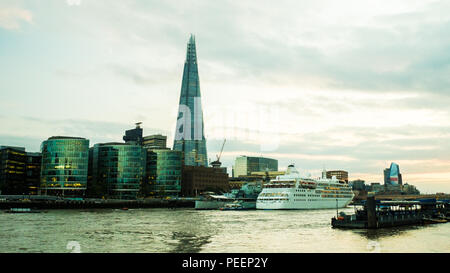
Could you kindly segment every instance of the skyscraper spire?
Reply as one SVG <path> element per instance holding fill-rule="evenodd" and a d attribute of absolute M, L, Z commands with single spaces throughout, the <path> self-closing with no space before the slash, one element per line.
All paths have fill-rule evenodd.
<path fill-rule="evenodd" d="M 182 82 L 177 123 L 175 133 L 173 149 L 184 152 L 184 164 L 194 166 L 207 166 L 207 159 L 206 140 L 204 134 L 200 87 L 199 80 L 196 49 L 195 36 L 191 34 L 187 47 L 186 62 L 185 60 Z"/>

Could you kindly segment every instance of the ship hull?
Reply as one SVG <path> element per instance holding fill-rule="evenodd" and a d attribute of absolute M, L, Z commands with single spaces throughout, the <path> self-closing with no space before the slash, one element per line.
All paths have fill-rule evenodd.
<path fill-rule="evenodd" d="M 326 209 L 343 208 L 347 206 L 351 201 L 351 199 L 339 199 L 337 203 L 335 199 L 328 200 L 320 199 L 322 200 L 308 201 L 272 201 L 256 202 L 256 209 L 267 210 L 299 210 L 322 209 Z"/>

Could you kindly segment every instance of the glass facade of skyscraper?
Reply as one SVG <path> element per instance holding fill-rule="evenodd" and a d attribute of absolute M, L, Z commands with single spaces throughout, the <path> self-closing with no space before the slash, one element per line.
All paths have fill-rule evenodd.
<path fill-rule="evenodd" d="M 173 150 L 179 151 L 183 152 L 183 160 L 185 165 L 196 166 L 207 166 L 207 159 L 206 140 L 204 134 L 203 111 L 202 112 L 200 87 L 197 60 L 195 38 L 191 35 L 187 48 L 186 60 L 185 62 L 182 82 L 177 123 L 175 133 Z"/>
<path fill-rule="evenodd" d="M 392 162 L 389 169 L 385 169 L 384 174 L 385 180 L 385 184 L 388 185 L 402 185 L 402 176 L 400 172 L 399 165 L 393 162 Z"/>
<path fill-rule="evenodd" d="M 148 186 L 146 189 L 147 195 L 160 197 L 169 196 L 179 196 L 181 189 L 182 163 L 182 152 L 165 149 L 156 149 L 154 150 L 148 150 L 147 153 L 146 179 L 146 183 Z"/>
<path fill-rule="evenodd" d="M 75 196 L 79 197 L 84 195 L 87 185 L 88 159 L 89 140 L 83 138 L 71 137 L 61 137 L 52 137 L 42 143 L 41 148 L 42 157 L 41 178 L 40 188 L 41 194 L 68 196 Z"/>
<path fill-rule="evenodd" d="M 92 153 L 92 184 L 98 188 L 105 188 L 105 194 L 108 198 L 133 200 L 136 199 L 142 183 L 145 171 L 145 162 L 146 152 L 139 144 L 114 143 L 95 144 Z"/>

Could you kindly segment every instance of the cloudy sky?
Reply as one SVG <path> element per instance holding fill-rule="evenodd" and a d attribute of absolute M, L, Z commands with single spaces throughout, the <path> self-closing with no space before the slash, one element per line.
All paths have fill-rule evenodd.
<path fill-rule="evenodd" d="M 209 157 L 214 161 L 225 137 L 227 140 L 221 160 L 230 170 L 236 155 L 260 155 L 278 159 L 281 170 L 293 162 L 303 172 L 319 175 L 322 168 L 348 170 L 351 180 L 360 178 L 370 182 L 383 182 L 383 170 L 393 162 L 398 163 L 405 182 L 415 185 L 423 192 L 450 192 L 450 1 L 423 0 L 361 1 L 306 0 L 252 1 L 169 0 L 163 1 L 123 0 L 0 0 L 0 145 L 24 146 L 29 151 L 38 151 L 42 141 L 53 135 L 66 135 L 87 137 L 92 145 L 99 142 L 120 141 L 125 130 L 133 128 L 135 122 L 143 122 L 144 134 L 161 133 L 167 135 L 172 147 L 187 40 L 192 32 L 196 37 L 202 100 Z"/>

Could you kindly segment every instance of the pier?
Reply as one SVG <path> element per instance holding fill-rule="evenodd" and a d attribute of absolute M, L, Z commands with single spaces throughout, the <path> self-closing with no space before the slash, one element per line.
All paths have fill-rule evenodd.
<path fill-rule="evenodd" d="M 109 209 L 136 208 L 194 208 L 195 204 L 195 198 L 173 198 L 169 199 L 165 198 L 153 198 L 133 200 L 103 199 L 92 199 L 88 198 L 84 199 L 80 198 L 64 198 L 49 196 L 44 196 L 13 195 L 9 196 L 0 196 L 0 210 L 9 210 L 13 208 L 51 209 Z"/>
<path fill-rule="evenodd" d="M 337 216 L 332 218 L 331 223 L 333 227 L 340 228 L 355 228 L 372 229 L 408 225 L 414 225 L 434 223 L 444 223 L 448 221 L 449 214 L 450 200 L 423 199 L 413 200 L 376 200 L 374 196 L 370 196 L 367 200 L 362 202 L 364 208 L 356 210 L 354 215 L 347 215 L 341 212 Z"/>

